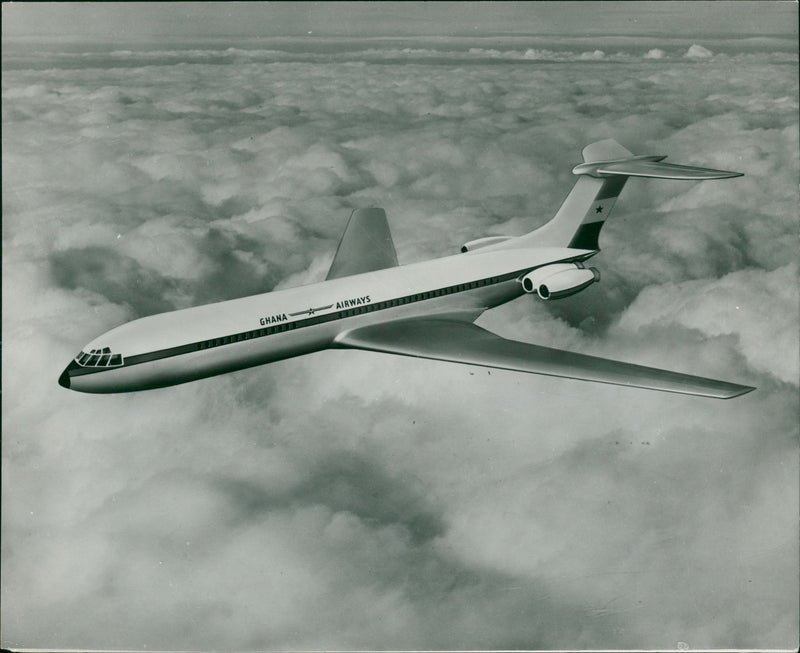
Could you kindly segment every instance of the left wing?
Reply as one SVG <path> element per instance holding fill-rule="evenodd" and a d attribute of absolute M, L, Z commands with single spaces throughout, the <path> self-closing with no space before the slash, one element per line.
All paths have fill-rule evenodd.
<path fill-rule="evenodd" d="M 750 392 L 756 388 L 726 382 L 555 349 L 506 339 L 470 323 L 437 318 L 416 318 L 367 326 L 342 333 L 336 339 L 334 346 L 367 350 L 462 363 L 641 388 L 726 399 Z"/>
<path fill-rule="evenodd" d="M 370 208 L 366 209 L 357 209 L 353 211 L 343 234 L 326 279 L 333 279 L 398 266 L 398 261 L 385 213 L 382 208 Z"/>

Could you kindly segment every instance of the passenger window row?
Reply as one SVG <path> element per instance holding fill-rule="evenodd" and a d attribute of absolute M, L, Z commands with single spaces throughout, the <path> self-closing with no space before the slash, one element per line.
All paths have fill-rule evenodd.
<path fill-rule="evenodd" d="M 350 317 L 416 302 L 486 286 L 515 279 L 519 276 L 519 272 L 483 279 L 376 303 L 368 304 L 331 313 L 292 322 L 287 322 L 270 327 L 266 327 L 229 336 L 211 339 L 185 346 L 185 351 L 192 351 L 203 350 L 253 339 L 314 325 L 338 319 Z"/>

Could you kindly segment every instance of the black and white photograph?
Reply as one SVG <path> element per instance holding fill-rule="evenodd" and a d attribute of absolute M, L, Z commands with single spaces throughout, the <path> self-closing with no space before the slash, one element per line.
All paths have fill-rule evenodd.
<path fill-rule="evenodd" d="M 800 378 L 798 2 L 545 1 L 541 2 L 4 2 L 2 6 L 2 495 L 0 644 L 11 651 L 674 651 L 796 651 L 800 642 Z"/>

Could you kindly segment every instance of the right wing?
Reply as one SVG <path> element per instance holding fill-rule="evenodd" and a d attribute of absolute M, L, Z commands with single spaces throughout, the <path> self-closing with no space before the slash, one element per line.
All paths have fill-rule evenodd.
<path fill-rule="evenodd" d="M 367 350 L 540 374 L 664 391 L 727 399 L 749 392 L 756 388 L 721 381 L 550 348 L 506 339 L 470 323 L 437 318 L 414 318 L 361 327 L 342 333 L 336 339 L 334 346 Z"/>

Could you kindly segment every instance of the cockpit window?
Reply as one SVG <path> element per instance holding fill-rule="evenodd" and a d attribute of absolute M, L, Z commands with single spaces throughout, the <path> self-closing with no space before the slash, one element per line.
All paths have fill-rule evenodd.
<path fill-rule="evenodd" d="M 92 349 L 87 352 L 82 351 L 75 357 L 75 361 L 82 367 L 89 367 L 102 368 L 122 366 L 124 361 L 121 354 L 113 354 L 108 346 L 101 349 Z"/>

